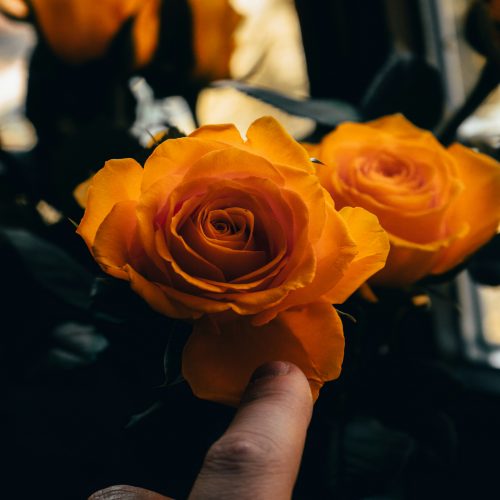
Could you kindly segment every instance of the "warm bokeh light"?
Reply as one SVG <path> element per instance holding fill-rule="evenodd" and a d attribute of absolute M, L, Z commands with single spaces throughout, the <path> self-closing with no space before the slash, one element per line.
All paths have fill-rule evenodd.
<path fill-rule="evenodd" d="M 9 15 L 19 18 L 23 18 L 27 16 L 29 12 L 29 10 L 26 4 L 23 0 L 0 0 L 0 9 Z"/>
<path fill-rule="evenodd" d="M 4 149 L 13 150 L 24 150 L 32 148 L 36 139 L 33 128 L 24 115 L 24 103 L 26 95 L 27 73 L 27 61 L 35 41 L 34 29 L 27 24 L 9 20 L 0 13 L 0 143 Z M 0 1 L 0 5 L 3 9 L 7 2 Z"/>
<path fill-rule="evenodd" d="M 496 346 L 500 346 L 500 310 L 499 306 L 500 302 L 500 287 L 482 285 L 478 287 L 481 315 L 481 320 L 484 338 L 487 342 Z"/>
<path fill-rule="evenodd" d="M 248 83 L 274 89 L 298 97 L 305 97 L 310 93 L 299 22 L 293 0 L 233 0 L 233 7 L 245 17 L 236 34 L 236 46 L 231 62 L 231 71 L 233 79 L 242 79 Z M 197 113 L 200 124 L 223 122 L 234 122 L 242 133 L 252 122 L 261 115 L 271 115 L 280 120 L 290 133 L 299 139 L 307 135 L 315 128 L 311 120 L 291 116 L 272 107 L 231 89 L 208 89 L 203 91 L 198 102 Z"/>

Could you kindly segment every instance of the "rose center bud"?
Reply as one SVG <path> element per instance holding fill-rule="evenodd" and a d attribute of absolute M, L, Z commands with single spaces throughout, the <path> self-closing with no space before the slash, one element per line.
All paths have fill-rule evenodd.
<path fill-rule="evenodd" d="M 394 163 L 385 163 L 379 166 L 379 171 L 383 176 L 388 177 L 394 177 L 401 174 L 402 172 L 401 170 L 401 166 Z"/>
<path fill-rule="evenodd" d="M 222 220 L 217 220 L 211 222 L 212 225 L 216 231 L 217 232 L 223 234 L 234 234 L 236 231 L 234 227 L 234 226 L 227 222 Z"/>
<path fill-rule="evenodd" d="M 218 240 L 221 239 L 229 239 L 246 243 L 250 235 L 250 231 L 247 222 L 247 210 L 231 207 L 226 209 L 217 209 L 206 212 L 202 219 L 202 230 L 207 237 Z"/>
<path fill-rule="evenodd" d="M 379 176 L 390 179 L 407 176 L 409 168 L 407 164 L 399 158 L 395 158 L 390 155 L 382 154 L 380 156 L 370 159 L 367 163 L 366 170 L 370 171 Z"/>
<path fill-rule="evenodd" d="M 202 203 L 200 207 L 177 228 L 179 236 L 190 250 L 191 262 L 186 259 L 185 253 L 174 251 L 173 255 L 182 265 L 184 270 L 196 276 L 208 278 L 212 280 L 229 282 L 240 279 L 244 281 L 248 276 L 269 263 L 268 246 L 265 232 L 258 221 L 255 221 L 253 210 L 249 208 L 227 205 L 227 201 L 222 199 L 209 200 Z M 210 273 L 205 272 L 205 268 L 200 266 L 200 262 L 210 263 Z"/>

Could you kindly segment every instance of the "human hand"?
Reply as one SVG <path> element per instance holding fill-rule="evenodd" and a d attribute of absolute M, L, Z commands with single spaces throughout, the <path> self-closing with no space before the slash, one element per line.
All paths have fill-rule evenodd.
<path fill-rule="evenodd" d="M 236 499 L 282 500 L 291 498 L 299 467 L 304 445 L 307 428 L 310 422 L 313 404 L 309 385 L 305 376 L 295 365 L 283 362 L 271 362 L 257 369 L 248 385 L 234 419 L 224 434 L 209 448 L 201 470 L 190 493 L 189 500 Z M 88 500 L 168 500 L 163 495 L 124 484 L 104 489 L 93 494 Z"/>

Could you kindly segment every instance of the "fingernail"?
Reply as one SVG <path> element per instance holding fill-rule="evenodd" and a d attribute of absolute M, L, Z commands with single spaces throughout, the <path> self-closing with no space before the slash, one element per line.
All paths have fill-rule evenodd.
<path fill-rule="evenodd" d="M 286 362 L 278 361 L 272 361 L 264 364 L 257 368 L 253 374 L 250 381 L 254 382 L 260 379 L 281 376 L 288 374 L 290 370 L 290 364 Z"/>

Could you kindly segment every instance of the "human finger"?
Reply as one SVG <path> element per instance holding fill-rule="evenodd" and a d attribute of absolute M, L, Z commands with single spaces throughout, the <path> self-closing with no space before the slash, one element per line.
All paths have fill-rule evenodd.
<path fill-rule="evenodd" d="M 174 500 L 169 497 L 164 496 L 149 490 L 128 485 L 115 485 L 96 492 L 90 496 L 88 500 Z"/>
<path fill-rule="evenodd" d="M 195 483 L 189 500 L 230 499 L 237 498 L 241 500 L 258 498 L 262 500 L 270 499 L 278 500 L 291 498 L 301 459 L 307 430 L 311 416 L 313 403 L 308 381 L 302 372 L 293 364 L 282 362 L 272 362 L 261 366 L 254 374 L 246 390 L 236 416 L 230 426 L 221 438 L 212 445 L 207 454 L 201 471 Z"/>

